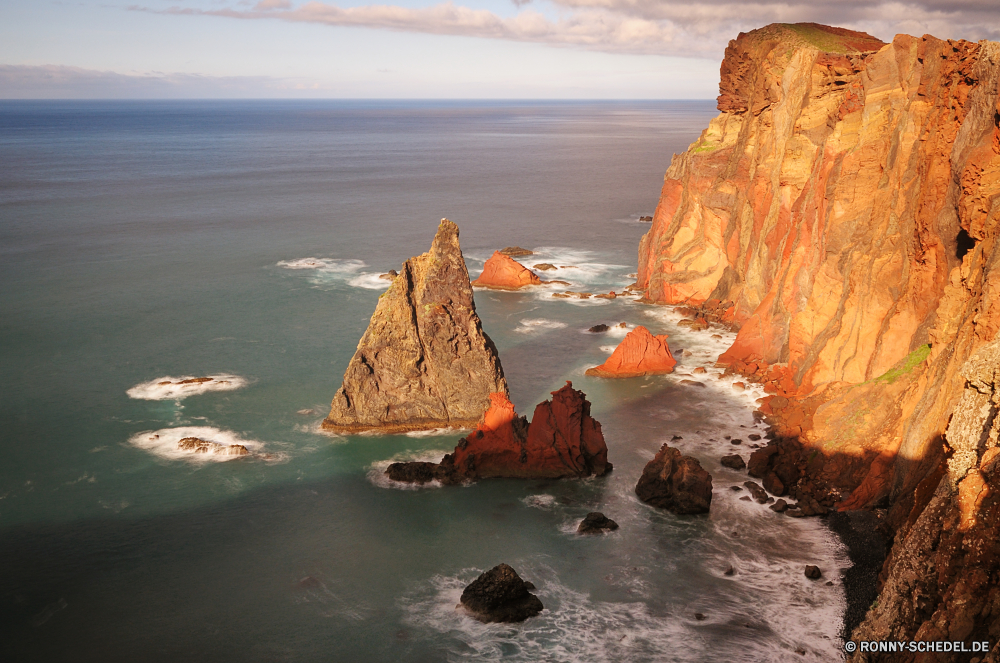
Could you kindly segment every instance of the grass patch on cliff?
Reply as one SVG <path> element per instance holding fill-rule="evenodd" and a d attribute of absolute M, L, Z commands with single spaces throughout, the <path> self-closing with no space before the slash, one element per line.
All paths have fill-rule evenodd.
<path fill-rule="evenodd" d="M 868 382 L 871 383 L 881 383 L 892 384 L 901 377 L 911 372 L 920 364 L 926 360 L 930 353 L 931 347 L 930 343 L 920 346 L 895 365 L 892 369 Z"/>
<path fill-rule="evenodd" d="M 858 52 L 859 48 L 855 42 L 859 41 L 856 36 L 840 35 L 829 32 L 814 24 L 780 24 L 793 32 L 809 45 L 822 51 L 832 53 L 847 53 Z"/>

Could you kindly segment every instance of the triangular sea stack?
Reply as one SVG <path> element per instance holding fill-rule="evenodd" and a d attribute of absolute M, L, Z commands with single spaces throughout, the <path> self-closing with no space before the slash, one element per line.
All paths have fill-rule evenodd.
<path fill-rule="evenodd" d="M 389 433 L 445 427 L 474 427 L 490 404 L 490 393 L 509 394 L 497 350 L 483 330 L 474 306 L 473 291 L 459 243 L 459 229 L 453 222 L 443 218 L 428 252 L 405 261 L 389 288 L 382 296 L 344 376 L 343 384 L 334 397 L 329 416 L 323 421 L 323 428 L 334 432 L 351 433 L 374 430 Z"/>

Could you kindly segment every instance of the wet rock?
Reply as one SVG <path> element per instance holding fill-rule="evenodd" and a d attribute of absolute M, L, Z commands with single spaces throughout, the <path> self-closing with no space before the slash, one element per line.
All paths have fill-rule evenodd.
<path fill-rule="evenodd" d="M 553 292 L 552 297 L 557 298 L 571 298 L 571 295 L 570 295 L 566 293 L 554 293 Z"/>
<path fill-rule="evenodd" d="M 615 299 L 618 297 L 614 291 L 610 291 L 609 293 L 605 294 L 595 294 L 594 297 L 604 299 Z"/>
<path fill-rule="evenodd" d="M 735 570 L 733 566 L 729 565 L 722 575 L 727 576 L 731 576 L 735 575 Z"/>
<path fill-rule="evenodd" d="M 782 513 L 786 511 L 788 507 L 786 501 L 782 499 L 777 499 L 774 504 L 769 507 L 772 510 L 778 513 Z"/>
<path fill-rule="evenodd" d="M 640 222 L 648 223 L 652 223 L 654 217 L 650 216 L 646 215 L 647 216 L 640 216 L 639 219 Z"/>
<path fill-rule="evenodd" d="M 380 274 L 379 277 L 380 279 L 387 280 L 391 281 L 398 276 L 398 272 L 395 270 L 390 270 L 386 273 Z"/>
<path fill-rule="evenodd" d="M 813 580 L 820 579 L 822 575 L 821 571 L 818 566 L 812 565 L 806 565 L 804 573 L 806 577 Z"/>
<path fill-rule="evenodd" d="M 464 589 L 460 601 L 469 615 L 484 623 L 499 622 L 506 623 L 521 622 L 543 611 L 543 605 L 536 595 L 529 593 L 528 586 L 508 564 L 501 564 L 481 575 Z"/>
<path fill-rule="evenodd" d="M 746 387 L 744 382 L 735 382 L 732 386 L 733 389 L 740 392 L 744 391 Z"/>
<path fill-rule="evenodd" d="M 745 468 L 746 464 L 743 458 L 738 454 L 725 455 L 720 459 L 720 463 L 725 467 L 737 470 L 741 470 Z"/>
<path fill-rule="evenodd" d="M 790 507 L 784 512 L 786 516 L 796 518 L 800 518 L 805 516 L 800 509 Z"/>
<path fill-rule="evenodd" d="M 641 500 L 654 506 L 667 509 L 677 514 L 695 514 L 709 512 L 712 496 L 712 476 L 702 468 L 697 460 L 691 457 L 681 455 L 680 451 L 664 444 L 654 458 L 645 467 L 634 490 Z"/>
<path fill-rule="evenodd" d="M 730 490 L 737 492 L 744 490 L 742 488 L 742 487 L 733 485 L 735 486 L 730 486 Z"/>
<path fill-rule="evenodd" d="M 611 328 L 605 324 L 598 324 L 588 329 L 589 332 L 594 333 L 602 333 L 606 332 Z"/>
<path fill-rule="evenodd" d="M 548 263 L 540 263 L 535 265 L 531 268 L 543 271 L 555 270 L 557 269 L 555 265 Z"/>
<path fill-rule="evenodd" d="M 741 445 L 742 443 L 742 439 L 738 438 L 733 438 L 729 440 L 732 445 Z"/>
<path fill-rule="evenodd" d="M 627 328 L 627 323 L 625 322 L 621 322 L 617 325 L 615 326 L 618 328 Z"/>
<path fill-rule="evenodd" d="M 768 496 L 765 490 L 755 482 L 751 481 L 746 481 L 743 485 L 748 489 L 753 497 L 753 499 L 759 503 L 763 504 L 767 502 Z"/>
<path fill-rule="evenodd" d="M 695 374 L 704 374 L 708 371 L 703 367 L 695 367 L 692 372 Z"/>
<path fill-rule="evenodd" d="M 747 437 L 752 441 L 759 441 L 762 437 L 758 434 L 751 434 Z"/>
<path fill-rule="evenodd" d="M 602 512 L 590 512 L 580 523 L 577 530 L 578 534 L 596 534 L 616 530 L 620 527 L 616 522 L 608 518 Z"/>
<path fill-rule="evenodd" d="M 740 496 L 740 501 L 744 501 L 748 502 L 752 501 L 751 497 L 747 496 L 742 496 L 741 498 Z"/>
<path fill-rule="evenodd" d="M 516 257 L 531 255 L 535 252 L 516 246 L 511 246 L 500 250 L 499 253 L 507 256 Z"/>
<path fill-rule="evenodd" d="M 190 452 L 197 454 L 210 454 L 226 456 L 244 456 L 250 453 L 244 445 L 234 444 L 230 445 L 226 445 L 213 442 L 194 437 L 186 437 L 178 441 L 177 449 Z"/>
<path fill-rule="evenodd" d="M 644 326 L 638 326 L 628 333 L 609 358 L 602 365 L 586 370 L 587 375 L 612 378 L 625 377 L 633 377 L 672 372 L 677 363 L 671 354 L 665 336 L 653 336 Z"/>
<path fill-rule="evenodd" d="M 200 384 L 213 381 L 213 378 L 209 377 L 200 377 L 196 378 L 191 378 L 179 381 L 175 384 L 183 385 L 190 384 Z M 166 383 L 169 384 L 169 382 Z"/>
<path fill-rule="evenodd" d="M 408 260 L 379 301 L 370 323 L 344 375 L 343 384 L 334 397 L 328 417 L 323 422 L 324 429 L 342 433 L 355 433 L 363 431 L 396 432 L 437 428 L 472 428 L 489 405 L 491 392 L 507 395 L 507 387 L 495 345 L 482 329 L 460 245 L 458 227 L 447 219 L 441 221 L 429 252 Z"/>
<path fill-rule="evenodd" d="M 485 263 L 481 275 L 476 280 L 472 281 L 472 286 L 503 290 L 517 290 L 527 286 L 538 285 L 543 282 L 536 274 L 508 256 L 497 250 Z"/>
<path fill-rule="evenodd" d="M 706 619 L 706 615 L 702 613 L 694 613 L 694 616 L 697 621 L 703 621 Z"/>
<path fill-rule="evenodd" d="M 748 462 L 748 472 L 752 477 L 761 478 L 766 474 L 771 457 L 779 452 L 777 445 L 771 445 L 757 450 L 752 453 Z"/>

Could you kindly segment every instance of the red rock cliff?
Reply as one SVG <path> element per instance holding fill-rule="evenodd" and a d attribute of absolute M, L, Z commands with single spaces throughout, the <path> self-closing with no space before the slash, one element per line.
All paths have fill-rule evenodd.
<path fill-rule="evenodd" d="M 585 374 L 601 377 L 633 377 L 672 372 L 677 362 L 670 352 L 665 335 L 653 336 L 644 326 L 638 326 L 628 333 L 612 354 L 602 365 L 588 369 Z"/>
<path fill-rule="evenodd" d="M 959 369 L 1000 331 L 1000 253 L 997 249 L 1000 183 L 1000 111 L 997 86 L 1000 45 L 900 35 L 886 46 L 864 34 L 812 25 L 774 25 L 737 37 L 726 50 L 719 95 L 719 114 L 686 153 L 676 156 L 667 173 L 654 220 L 639 249 L 639 282 L 650 302 L 698 306 L 739 327 L 738 339 L 719 360 L 741 372 L 755 374 L 781 393 L 763 406 L 784 438 L 797 439 L 809 453 L 798 460 L 776 453 L 794 492 L 821 489 L 842 508 L 889 506 L 889 522 L 897 538 L 883 580 L 894 587 L 901 581 L 900 550 L 921 551 L 915 526 L 930 503 L 941 513 L 974 513 L 985 506 L 959 502 L 959 485 L 974 467 L 989 485 L 993 464 L 982 460 L 995 441 L 976 447 L 959 475 L 941 468 L 957 444 L 949 424 L 967 384 Z M 912 637 L 933 614 L 939 625 L 958 618 L 945 599 L 955 588 L 955 578 L 942 578 L 934 593 L 922 598 L 918 616 L 898 621 L 894 635 Z M 997 619 L 988 609 L 964 620 L 961 633 L 1000 636 Z M 888 636 L 890 619 L 864 626 L 869 636 Z M 989 578 L 997 562 L 976 561 Z"/>
<path fill-rule="evenodd" d="M 507 290 L 514 290 L 531 285 L 538 285 L 542 282 L 536 274 L 505 254 L 495 250 L 493 255 L 488 259 L 484 265 L 483 271 L 479 278 L 472 282 L 473 286 Z"/>

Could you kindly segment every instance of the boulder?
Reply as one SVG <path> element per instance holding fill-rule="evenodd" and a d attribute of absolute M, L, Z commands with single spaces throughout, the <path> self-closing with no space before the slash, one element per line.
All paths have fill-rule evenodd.
<path fill-rule="evenodd" d="M 488 623 L 495 622 L 510 623 L 523 621 L 539 613 L 544 609 L 541 601 L 527 590 L 535 586 L 522 580 L 512 567 L 502 563 L 479 576 L 476 580 L 466 587 L 460 598 L 461 604 L 469 615 L 482 622 Z"/>
<path fill-rule="evenodd" d="M 738 454 L 725 455 L 720 459 L 720 463 L 725 467 L 737 470 L 741 470 L 745 468 L 746 464 L 743 458 Z"/>
<path fill-rule="evenodd" d="M 522 256 L 533 255 L 534 252 L 517 246 L 511 246 L 500 250 L 499 253 L 508 256 L 517 257 Z"/>
<path fill-rule="evenodd" d="M 198 454 L 211 454 L 229 456 L 244 456 L 250 453 L 244 445 L 236 444 L 226 445 L 213 442 L 194 437 L 186 437 L 178 441 L 177 449 Z"/>
<path fill-rule="evenodd" d="M 577 531 L 580 534 L 595 534 L 616 530 L 620 527 L 616 522 L 610 519 L 600 512 L 591 512 L 581 521 Z"/>
<path fill-rule="evenodd" d="M 386 475 L 395 480 L 419 483 L 436 480 L 448 485 L 483 478 L 550 478 L 602 476 L 613 468 L 607 460 L 607 448 L 599 423 L 590 416 L 590 403 L 582 392 L 574 389 L 568 381 L 566 386 L 552 393 L 552 399 L 538 404 L 529 425 L 525 417 L 518 416 L 506 396 L 498 393 L 491 395 L 491 407 L 484 413 L 474 432 L 460 440 L 454 451 L 446 455 L 440 464 L 422 463 L 395 463 L 386 470 Z"/>
<path fill-rule="evenodd" d="M 766 503 L 768 499 L 768 496 L 765 490 L 755 482 L 751 481 L 747 481 L 743 484 L 749 491 L 755 501 L 762 504 Z"/>
<path fill-rule="evenodd" d="M 429 252 L 407 260 L 380 299 L 369 325 L 346 369 L 342 385 L 335 396 L 323 428 L 337 433 L 355 433 L 363 431 L 398 432 L 446 427 L 472 428 L 489 405 L 491 393 L 507 394 L 507 386 L 495 345 L 482 329 L 460 245 L 458 226 L 444 218 L 440 224 Z"/>
<path fill-rule="evenodd" d="M 806 577 L 812 580 L 820 579 L 822 575 L 821 571 L 818 566 L 812 565 L 806 565 L 805 568 L 804 573 Z"/>
<path fill-rule="evenodd" d="M 387 280 L 391 281 L 398 276 L 398 272 L 395 270 L 390 270 L 386 273 L 380 274 L 379 278 L 383 280 Z"/>
<path fill-rule="evenodd" d="M 611 328 L 605 324 L 598 324 L 588 329 L 589 332 L 594 333 L 602 333 L 606 332 Z"/>
<path fill-rule="evenodd" d="M 609 358 L 602 365 L 586 370 L 587 375 L 612 378 L 623 377 L 633 377 L 672 372 L 677 363 L 671 354 L 666 341 L 667 336 L 653 336 L 644 326 L 637 326 L 628 333 Z"/>
<path fill-rule="evenodd" d="M 708 513 L 712 497 L 712 476 L 702 468 L 697 460 L 691 457 L 682 455 L 679 450 L 664 444 L 656 455 L 645 467 L 635 489 L 637 496 L 643 501 L 657 507 L 664 508 L 679 514 L 691 514 Z"/>
<path fill-rule="evenodd" d="M 535 264 L 532 268 L 537 270 L 546 271 L 558 269 L 555 265 L 548 263 L 541 263 L 539 264 Z"/>
<path fill-rule="evenodd" d="M 500 251 L 496 251 L 486 262 L 479 278 L 472 282 L 473 286 L 504 290 L 516 290 L 528 286 L 542 284 L 541 279 L 533 272 Z"/>

